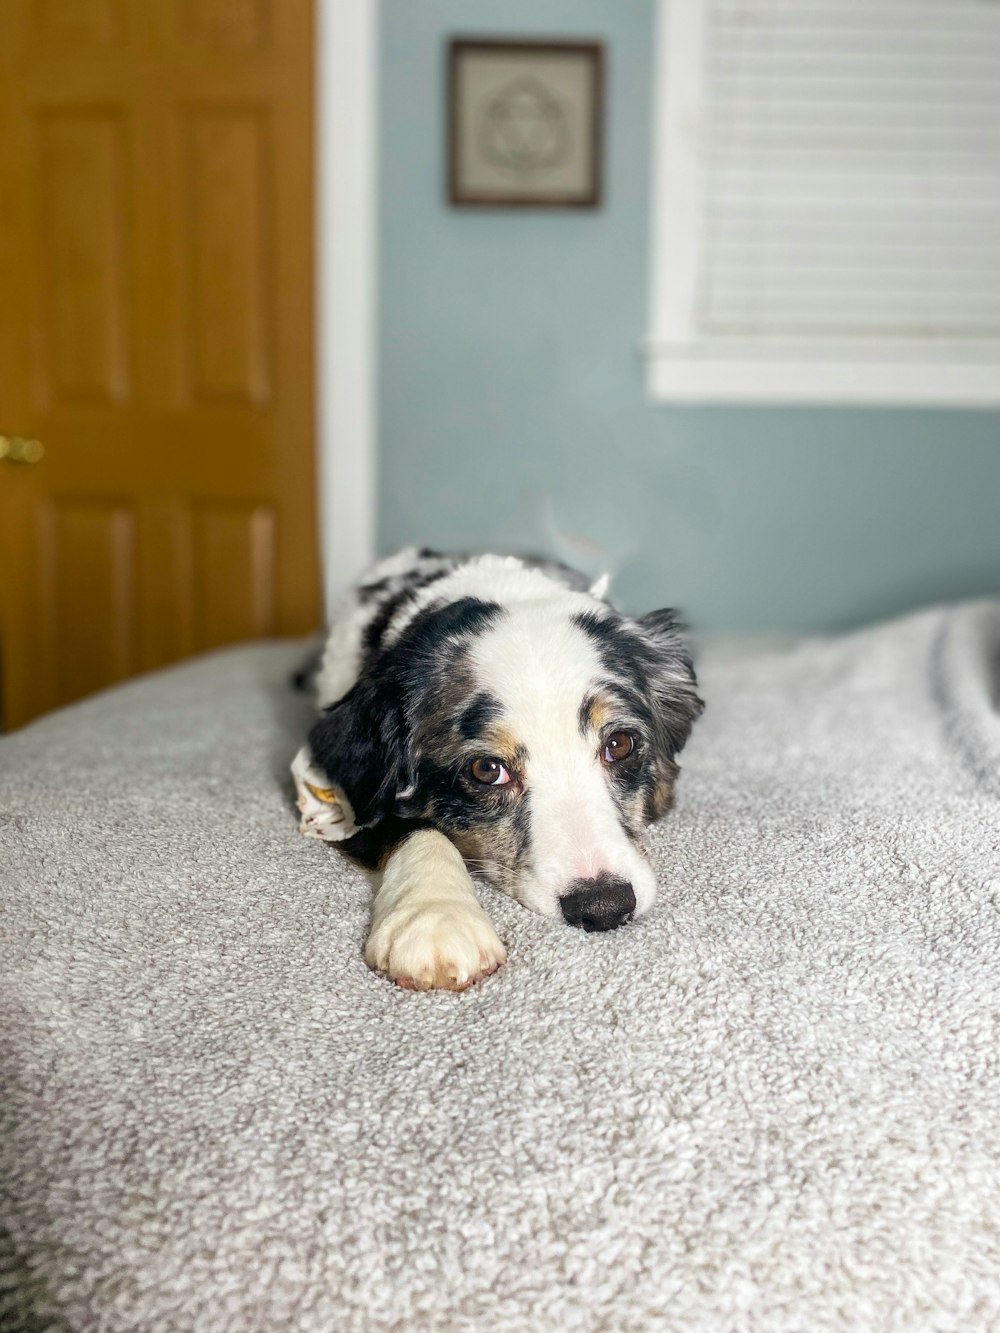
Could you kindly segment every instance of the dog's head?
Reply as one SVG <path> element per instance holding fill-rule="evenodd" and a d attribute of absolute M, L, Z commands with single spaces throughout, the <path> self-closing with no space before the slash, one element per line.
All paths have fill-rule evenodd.
<path fill-rule="evenodd" d="M 652 906 L 656 880 L 642 850 L 642 830 L 671 805 L 680 752 L 702 707 L 692 667 L 669 610 L 634 620 L 583 594 L 565 593 L 558 597 L 501 604 L 469 597 L 425 607 L 393 642 L 380 650 L 349 693 L 326 712 L 309 738 L 313 757 L 348 797 L 358 829 L 399 828 L 398 820 L 426 822 L 450 837 L 472 870 L 535 911 L 595 930 L 609 929 Z"/>

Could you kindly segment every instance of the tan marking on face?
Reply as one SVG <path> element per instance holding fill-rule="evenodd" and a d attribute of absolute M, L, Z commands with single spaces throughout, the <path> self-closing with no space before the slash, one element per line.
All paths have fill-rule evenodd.
<path fill-rule="evenodd" d="M 481 741 L 477 743 L 477 750 L 483 754 L 494 756 L 504 762 L 505 766 L 512 764 L 521 747 L 509 729 L 500 724 L 493 723 L 487 728 Z"/>
<path fill-rule="evenodd" d="M 591 701 L 587 711 L 588 724 L 593 731 L 599 732 L 614 721 L 614 706 L 609 699 L 599 696 Z"/>
<path fill-rule="evenodd" d="M 464 830 L 454 830 L 448 834 L 450 839 L 464 859 L 468 860 L 477 857 L 480 849 L 480 843 L 471 832 Z"/>
<path fill-rule="evenodd" d="M 473 863 L 473 873 L 484 875 L 492 881 L 504 880 L 516 871 L 516 864 L 520 855 L 520 849 L 512 828 L 505 820 L 469 829 L 450 831 L 449 837 L 465 860 Z"/>
<path fill-rule="evenodd" d="M 659 778 L 653 789 L 654 818 L 659 819 L 671 806 L 674 799 L 674 783 L 672 779 Z"/>

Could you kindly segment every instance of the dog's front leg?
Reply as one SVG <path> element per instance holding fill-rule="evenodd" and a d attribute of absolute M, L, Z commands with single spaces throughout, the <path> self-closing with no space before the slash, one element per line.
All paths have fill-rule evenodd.
<path fill-rule="evenodd" d="M 488 917 L 476 899 L 471 881 L 459 851 L 442 833 L 426 829 L 413 833 L 391 853 L 373 903 L 372 926 L 365 952 L 367 964 L 407 988 L 463 990 L 495 970 L 506 961 L 506 952 Z"/>

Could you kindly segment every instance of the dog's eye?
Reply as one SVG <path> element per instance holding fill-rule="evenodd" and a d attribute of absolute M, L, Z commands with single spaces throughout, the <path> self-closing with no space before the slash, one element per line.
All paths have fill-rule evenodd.
<path fill-rule="evenodd" d="M 607 738 L 602 755 L 603 762 L 609 764 L 619 762 L 631 754 L 635 747 L 634 738 L 628 732 L 620 731 L 614 733 Z"/>
<path fill-rule="evenodd" d="M 498 758 L 491 756 L 484 756 L 472 760 L 469 766 L 469 772 L 476 781 L 485 785 L 498 786 L 507 784 L 512 780 L 508 771 Z"/>

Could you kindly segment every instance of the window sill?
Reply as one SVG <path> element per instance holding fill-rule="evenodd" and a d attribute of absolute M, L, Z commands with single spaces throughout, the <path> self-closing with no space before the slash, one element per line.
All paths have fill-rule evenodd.
<path fill-rule="evenodd" d="M 1000 345 L 994 343 L 956 344 L 917 348 L 885 343 L 863 347 L 841 343 L 820 345 L 743 342 L 713 339 L 711 343 L 674 343 L 647 338 L 640 349 L 647 360 L 647 393 L 657 401 L 797 404 L 795 403 L 1000 408 Z"/>

